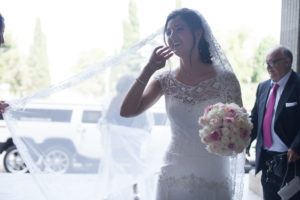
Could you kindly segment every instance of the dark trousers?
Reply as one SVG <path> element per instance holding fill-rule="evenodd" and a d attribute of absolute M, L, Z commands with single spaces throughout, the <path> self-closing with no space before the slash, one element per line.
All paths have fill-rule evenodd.
<path fill-rule="evenodd" d="M 281 153 L 266 151 L 264 151 L 263 154 L 264 162 L 262 167 L 262 171 L 261 184 L 262 182 L 264 200 L 281 200 L 280 196 L 276 193 L 279 191 L 283 181 L 284 177 L 284 173 L 280 176 L 273 171 L 269 166 L 267 163 L 271 161 L 276 156 Z M 294 178 L 295 174 L 295 166 L 294 164 L 290 164 L 288 174 L 285 182 L 288 182 Z M 290 200 L 300 200 L 300 192 L 299 192 L 293 196 Z M 300 172 L 299 168 L 300 164 L 299 160 L 297 160 L 297 173 L 298 177 Z"/>

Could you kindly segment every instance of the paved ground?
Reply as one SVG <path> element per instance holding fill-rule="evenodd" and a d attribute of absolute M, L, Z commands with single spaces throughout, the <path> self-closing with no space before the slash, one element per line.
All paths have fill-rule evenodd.
<path fill-rule="evenodd" d="M 251 190 L 249 190 L 249 178 L 248 174 L 246 174 L 244 180 L 244 196 L 243 200 L 262 200 L 262 198 L 256 194 Z M 0 177 L 1 177 L 1 173 L 5 173 L 3 167 L 3 162 L 2 164 L 3 159 L 3 155 L 0 155 Z M 1 184 L 1 178 L 0 179 L 0 188 L 5 188 L 5 186 Z M 12 173 L 11 176 L 14 176 Z M 7 180 L 7 175 L 6 178 Z"/>
<path fill-rule="evenodd" d="M 243 200 L 263 200 L 263 198 L 254 193 L 252 190 L 249 190 L 249 176 L 247 173 L 244 178 L 244 196 Z"/>

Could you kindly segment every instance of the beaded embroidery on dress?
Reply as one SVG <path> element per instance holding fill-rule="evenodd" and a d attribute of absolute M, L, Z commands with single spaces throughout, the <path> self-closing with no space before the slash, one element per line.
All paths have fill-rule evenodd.
<path fill-rule="evenodd" d="M 172 131 L 171 142 L 165 157 L 165 161 L 166 165 L 162 168 L 158 183 L 157 200 L 180 200 L 184 199 L 195 200 L 203 199 L 208 200 L 229 200 L 233 198 L 233 194 L 234 186 L 230 171 L 230 159 L 227 157 L 223 157 L 208 153 L 200 139 L 199 134 L 200 125 L 198 123 L 198 119 L 202 114 L 206 106 L 220 102 L 235 102 L 241 105 L 240 88 L 237 80 L 235 76 L 231 71 L 225 70 L 219 67 L 215 67 L 217 73 L 215 77 L 205 80 L 194 86 L 190 86 L 180 82 L 175 78 L 174 71 L 164 72 L 155 78 L 159 80 L 164 93 L 166 105 L 166 109 Z M 228 89 L 223 89 L 224 84 L 228 86 Z"/>

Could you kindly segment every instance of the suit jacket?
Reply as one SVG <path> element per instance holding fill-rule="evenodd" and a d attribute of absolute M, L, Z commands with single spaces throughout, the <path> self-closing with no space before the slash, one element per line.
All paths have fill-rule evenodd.
<path fill-rule="evenodd" d="M 290 76 L 287 82 L 279 100 L 276 111 L 275 116 L 274 130 L 282 141 L 284 142 L 289 149 L 292 149 L 300 155 L 300 75 L 293 71 Z M 253 127 L 251 135 L 251 142 L 257 138 L 256 151 L 256 164 L 255 168 L 256 174 L 260 171 L 264 160 L 261 153 L 264 147 L 263 136 L 263 120 L 266 109 L 266 105 L 268 97 L 271 87 L 271 80 L 267 80 L 259 84 L 257 90 L 256 97 L 256 101 L 251 113 L 251 120 L 253 124 Z"/>

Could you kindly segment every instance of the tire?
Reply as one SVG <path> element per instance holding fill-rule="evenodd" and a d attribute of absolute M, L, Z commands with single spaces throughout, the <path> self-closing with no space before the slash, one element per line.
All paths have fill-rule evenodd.
<path fill-rule="evenodd" d="M 6 153 L 3 160 L 3 164 L 6 172 L 13 173 L 27 173 L 29 172 L 27 167 L 20 155 L 15 145 L 11 146 L 6 150 Z"/>
<path fill-rule="evenodd" d="M 44 169 L 46 172 L 62 174 L 65 173 L 70 172 L 72 164 L 72 161 L 69 150 L 61 146 L 52 146 L 47 149 L 44 157 L 45 161 L 44 163 L 45 165 L 45 169 Z"/>

